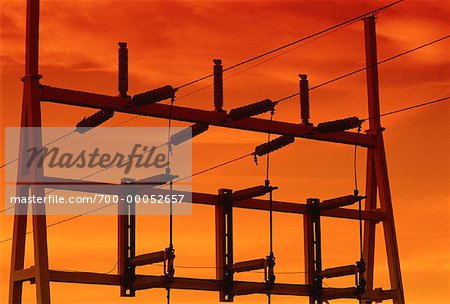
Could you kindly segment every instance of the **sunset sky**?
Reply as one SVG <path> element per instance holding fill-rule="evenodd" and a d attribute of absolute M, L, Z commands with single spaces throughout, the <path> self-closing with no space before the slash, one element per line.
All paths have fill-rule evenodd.
<path fill-rule="evenodd" d="M 42 84 L 117 96 L 117 41 L 127 41 L 129 49 L 130 95 L 169 84 L 175 87 L 212 72 L 213 58 L 221 58 L 226 67 L 384 5 L 393 1 L 77 1 L 41 1 L 40 71 Z M 450 301 L 450 195 L 448 190 L 450 182 L 450 110 L 448 101 L 382 118 L 384 133 L 406 302 L 410 304 L 446 303 Z M 258 61 L 226 73 L 225 77 L 240 71 L 245 71 L 225 80 L 225 108 L 229 109 L 267 98 L 275 100 L 298 91 L 298 73 L 307 73 L 312 86 L 365 66 L 363 23 L 357 22 L 321 38 L 293 48 L 286 54 L 246 71 Z M 271 155 L 271 182 L 280 188 L 274 194 L 274 199 L 302 203 L 312 197 L 326 199 L 353 193 L 353 146 L 297 139 L 294 144 Z M 449 39 L 379 66 L 381 111 L 386 112 L 450 95 Z M 117 261 L 117 220 L 115 216 L 89 215 L 48 229 L 49 262 L 51 269 L 108 272 Z M 378 55 L 379 61 L 449 34 L 449 1 L 406 1 L 378 14 L 377 23 Z M 4 163 L 4 128 L 20 125 L 25 39 L 25 1 L 0 1 L 0 59 L 1 141 L 0 164 Z M 214 207 L 196 205 L 191 216 L 175 216 L 174 244 L 176 251 L 176 266 L 214 266 Z M 367 118 L 367 98 L 364 72 L 311 91 L 311 121 L 315 123 L 352 116 Z M 193 173 L 249 152 L 267 139 L 265 134 L 212 127 L 193 141 Z M 165 290 L 138 291 L 136 298 L 119 298 L 119 287 L 51 283 L 52 303 L 165 303 Z M 352 264 L 359 258 L 357 221 L 324 218 L 323 223 L 323 262 L 324 268 Z M 302 218 L 297 215 L 274 214 L 274 249 L 277 261 L 276 271 L 304 271 Z M 235 261 L 265 257 L 268 253 L 268 214 L 263 212 L 235 210 Z M 193 178 L 193 191 L 215 193 L 220 188 L 240 189 L 262 184 L 265 178 L 265 165 L 256 166 L 250 157 L 239 162 Z M 168 216 L 145 216 L 137 218 L 137 253 L 160 251 L 168 245 Z M 42 103 L 42 126 L 75 126 L 78 121 L 95 110 L 48 103 Z M 184 98 L 182 96 L 213 82 L 209 79 L 182 90 L 177 95 L 176 105 L 213 110 L 211 87 Z M 374 286 L 389 290 L 389 284 L 382 228 L 378 225 Z M 0 243 L 0 303 L 7 302 L 11 247 L 11 241 Z M 218 303 L 218 293 L 172 290 L 172 304 Z M 299 123 L 299 98 L 293 98 L 278 105 L 274 119 Z M 122 125 L 128 127 L 151 126 L 166 127 L 167 120 L 140 117 Z M 179 269 L 175 275 L 185 277 L 215 278 L 214 269 Z M 12 236 L 13 217 L 0 212 L 0 242 Z M 360 189 L 365 189 L 365 149 L 358 149 L 358 174 Z M 278 275 L 277 282 L 304 283 L 304 274 Z M 237 296 L 235 303 L 265 303 L 266 296 Z M 307 298 L 274 296 L 272 303 L 307 303 Z M 35 286 L 24 283 L 24 303 L 35 303 Z M 348 287 L 353 285 L 353 279 L 325 281 L 331 287 Z M 28 235 L 26 267 L 33 265 L 32 237 Z M 112 126 L 133 116 L 117 113 L 105 126 Z M 162 274 L 162 268 L 148 266 L 139 271 L 143 274 Z M 262 281 L 262 274 L 244 274 L 237 279 Z M 0 181 L 3 198 L 4 170 L 15 170 L 16 163 L 1 169 Z M 69 216 L 61 215 L 47 217 L 48 225 Z M 357 303 L 347 300 L 332 303 Z M 175 122 L 176 127 L 189 125 Z M 100 173 L 95 180 L 103 180 Z"/>

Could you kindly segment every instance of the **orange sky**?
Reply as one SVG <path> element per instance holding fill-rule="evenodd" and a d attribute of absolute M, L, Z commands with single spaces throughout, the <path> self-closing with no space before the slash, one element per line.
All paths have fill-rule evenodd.
<path fill-rule="evenodd" d="M 215 1 L 162 2 L 152 1 L 43 1 L 41 7 L 40 73 L 44 75 L 43 84 L 113 95 L 117 93 L 117 41 L 128 41 L 130 57 L 130 94 L 167 84 L 175 86 L 212 72 L 212 58 L 223 58 L 224 67 L 381 6 L 390 1 L 241 1 L 237 2 Z M 387 155 L 406 299 L 409 304 L 449 302 L 449 176 L 449 105 L 444 103 L 383 118 Z M 267 98 L 276 99 L 298 91 L 298 73 L 308 73 L 311 86 L 364 66 L 363 24 L 359 22 L 292 51 L 274 60 L 225 81 L 225 105 L 226 109 Z M 280 189 L 274 195 L 277 200 L 304 202 L 309 197 L 329 198 L 353 193 L 352 147 L 298 139 L 295 144 L 273 154 L 271 161 L 271 179 Z M 379 66 L 381 107 L 384 112 L 449 95 L 449 40 Z M 107 272 L 116 262 L 116 218 L 112 216 L 87 216 L 48 229 L 50 268 Z M 406 1 L 380 14 L 377 24 L 379 60 L 388 57 L 448 34 L 450 6 L 447 1 Z M 2 147 L 4 126 L 19 126 L 24 55 L 25 1 L 1 1 L 0 23 Z M 214 265 L 214 208 L 194 205 L 193 216 L 175 217 L 175 245 L 178 265 Z M 311 116 L 314 123 L 355 115 L 367 117 L 365 75 L 359 74 L 311 92 Z M 264 142 L 266 135 L 211 127 L 209 132 L 194 140 L 193 172 L 253 150 L 255 145 Z M 122 303 L 165 302 L 164 290 L 139 291 L 135 299 L 120 299 L 118 288 L 54 283 L 51 287 L 53 303 Z M 323 222 L 324 268 L 348 264 L 358 259 L 357 222 L 325 218 Z M 268 253 L 268 214 L 238 210 L 235 217 L 235 259 L 260 258 Z M 276 214 L 274 220 L 277 271 L 303 271 L 302 223 L 300 216 Z M 216 193 L 218 188 L 238 189 L 263 183 L 265 166 L 257 167 L 249 159 L 195 178 L 193 190 Z M 138 221 L 138 253 L 160 250 L 167 245 L 167 217 L 141 216 Z M 91 110 L 47 103 L 42 105 L 44 126 L 73 126 Z M 382 232 L 380 227 L 377 232 L 375 287 L 389 288 Z M 217 303 L 217 293 L 174 290 L 172 303 Z M 11 242 L 0 243 L 1 302 L 6 302 Z M 180 105 L 212 110 L 212 93 L 210 88 L 179 101 Z M 298 99 L 294 98 L 278 106 L 275 120 L 298 122 Z M 213 278 L 215 273 L 210 269 L 177 269 L 177 275 Z M 0 239 L 10 238 L 12 231 L 12 217 L 2 213 Z M 138 118 L 126 126 L 166 126 L 167 121 L 148 118 Z M 365 154 L 361 148 L 358 155 L 360 188 L 364 189 Z M 273 303 L 306 303 L 306 298 L 274 296 Z M 236 303 L 259 303 L 266 300 L 264 296 L 236 297 Z M 303 283 L 303 275 L 279 275 L 277 281 Z M 25 283 L 24 302 L 34 303 L 34 288 Z M 117 113 L 105 126 L 114 124 L 132 116 Z M 32 239 L 29 237 L 26 266 L 32 265 Z M 332 286 L 344 287 L 352 284 L 352 280 L 328 282 Z M 180 96 L 210 83 L 206 81 L 180 92 Z M 160 274 L 160 268 L 146 267 L 143 273 Z M 251 274 L 238 278 L 262 280 L 261 275 Z M 68 216 L 48 216 L 49 224 Z"/>

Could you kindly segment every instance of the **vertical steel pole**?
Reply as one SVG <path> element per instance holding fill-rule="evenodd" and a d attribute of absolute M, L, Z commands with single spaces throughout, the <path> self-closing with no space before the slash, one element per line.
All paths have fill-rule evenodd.
<path fill-rule="evenodd" d="M 221 281 L 221 289 L 219 293 L 219 301 L 224 302 L 233 302 L 233 296 L 231 292 L 233 280 L 233 273 L 230 271 L 233 264 L 233 250 L 232 227 L 232 207 L 228 197 L 231 195 L 232 191 L 228 189 L 219 189 L 219 202 L 215 207 L 215 218 L 216 240 L 216 279 Z"/>
<path fill-rule="evenodd" d="M 24 84 L 23 91 L 22 116 L 21 127 L 41 127 L 40 93 L 39 80 L 41 76 L 38 72 L 39 40 L 39 0 L 27 0 L 26 30 L 25 74 L 22 80 Z M 33 204 L 32 209 L 33 213 L 32 220 L 33 228 L 35 271 L 34 278 L 36 285 L 37 303 L 50 303 L 50 294 L 48 260 L 45 206 L 44 204 Z M 21 303 L 22 283 L 16 280 L 16 271 L 24 268 L 24 262 L 27 212 L 26 207 L 15 206 L 12 254 L 10 274 L 10 286 L 9 303 Z M 32 183 L 39 181 L 43 174 L 43 169 L 35 166 L 25 169 L 25 162 L 22 158 L 27 147 L 42 148 L 42 136 L 40 130 L 34 131 L 22 129 L 21 133 L 18 180 L 28 175 L 27 180 Z M 30 187 L 32 195 L 43 197 L 46 193 L 41 185 L 32 184 L 31 186 L 17 186 L 17 196 L 28 196 Z"/>
<path fill-rule="evenodd" d="M 135 257 L 135 235 L 136 231 L 135 209 L 134 199 L 129 199 L 133 197 L 133 191 L 130 190 L 131 184 L 135 182 L 135 179 L 124 178 L 121 182 L 123 190 L 123 195 L 119 201 L 118 206 L 118 273 L 120 276 L 121 282 L 120 295 L 123 297 L 135 297 L 135 290 L 131 288 L 132 283 L 135 275 L 135 267 L 129 263 L 130 259 Z"/>
<path fill-rule="evenodd" d="M 366 290 L 373 290 L 374 286 L 374 270 L 375 248 L 375 243 L 376 223 L 372 221 L 364 221 L 363 248 L 363 257 L 366 264 L 366 270 L 364 274 L 364 278 L 366 281 Z M 374 156 L 374 148 L 367 148 L 366 183 L 366 190 L 365 210 L 368 211 L 375 210 L 377 206 L 377 189 Z M 369 304 L 373 301 L 363 300 L 363 303 Z"/>
<path fill-rule="evenodd" d="M 320 277 L 320 273 L 322 269 L 321 248 L 320 214 L 318 209 L 319 199 L 307 199 L 307 213 L 303 216 L 304 220 L 304 239 L 305 261 L 305 282 L 310 288 L 309 303 L 311 304 L 322 303 L 321 297 L 322 285 L 322 281 Z"/>
<path fill-rule="evenodd" d="M 369 110 L 369 116 L 370 132 L 376 135 L 376 145 L 372 152 L 369 153 L 369 157 L 373 157 L 373 165 L 375 170 L 376 183 L 379 191 L 381 208 L 384 215 L 383 220 L 383 227 L 386 246 L 391 287 L 394 292 L 393 302 L 396 304 L 405 304 L 401 273 L 399 255 L 397 243 L 389 181 L 382 129 L 380 119 L 380 112 L 378 82 L 377 49 L 376 38 L 375 16 L 371 16 L 364 19 L 365 46 L 366 54 L 366 69 Z M 368 245 L 366 254 L 370 254 Z M 371 187 L 375 182 L 371 181 Z M 366 233 L 371 233 L 367 230 Z"/>

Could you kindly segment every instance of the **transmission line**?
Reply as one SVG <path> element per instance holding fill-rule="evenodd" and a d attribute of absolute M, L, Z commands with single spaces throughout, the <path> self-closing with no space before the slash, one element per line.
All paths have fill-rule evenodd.
<path fill-rule="evenodd" d="M 325 29 L 304 37 L 263 53 L 250 58 L 235 64 L 227 68 L 223 69 L 224 72 L 246 64 L 254 61 L 289 47 L 299 43 L 330 31 L 344 26 L 359 20 L 369 15 L 372 15 L 391 7 L 404 1 L 405 0 L 399 0 L 384 6 L 350 19 L 332 26 Z M 209 78 L 213 76 L 213 74 L 209 74 L 204 76 L 184 84 L 178 87 L 177 90 L 191 85 Z"/>

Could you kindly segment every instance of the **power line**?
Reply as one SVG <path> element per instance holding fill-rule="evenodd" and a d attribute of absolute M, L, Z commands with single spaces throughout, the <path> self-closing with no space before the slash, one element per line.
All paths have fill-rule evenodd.
<path fill-rule="evenodd" d="M 374 14 L 391 7 L 405 0 L 400 0 L 376 9 L 345 21 L 332 26 L 325 29 L 286 44 L 274 49 L 268 51 L 261 54 L 235 64 L 227 68 L 223 69 L 224 72 L 246 64 L 254 61 L 274 53 L 299 43 L 330 31 L 344 26 L 359 20 L 369 15 Z M 204 76 L 184 84 L 178 87 L 177 89 L 183 88 L 209 78 L 213 76 L 213 74 L 209 74 Z"/>
<path fill-rule="evenodd" d="M 357 21 L 357 20 L 350 23 L 349 23 L 344 26 L 340 28 L 337 28 L 305 42 L 292 48 L 280 53 L 266 59 L 248 67 L 248 68 L 239 71 L 228 76 L 223 79 L 224 81 L 231 78 L 239 75 L 252 69 L 262 65 L 273 60 L 282 56 L 299 48 L 331 34 L 343 28 L 352 24 Z M 178 101 L 187 97 L 193 95 L 197 93 L 213 86 L 213 84 L 207 84 L 209 85 L 204 86 L 179 97 L 177 97 L 177 101 Z"/>
<path fill-rule="evenodd" d="M 105 205 L 83 213 L 76 215 L 73 216 L 47 225 L 46 228 L 48 228 L 64 223 L 69 221 L 83 216 L 108 207 L 112 206 L 114 205 Z M 14 238 L 11 237 L 10 238 L 0 241 L 0 244 L 6 242 L 10 241 Z M 27 235 L 33 232 L 33 230 L 29 230 L 31 231 L 26 232 L 26 236 Z"/>
<path fill-rule="evenodd" d="M 238 157 L 233 159 L 219 164 L 214 166 L 195 173 L 189 176 L 185 177 L 181 179 L 175 180 L 174 183 L 193 177 L 197 176 L 216 169 L 224 166 L 238 161 L 245 158 L 250 156 L 254 154 L 254 152 L 251 152 Z"/>
<path fill-rule="evenodd" d="M 378 62 L 377 65 L 387 62 L 400 57 L 421 49 L 425 47 L 429 46 L 442 41 L 449 38 L 450 36 L 448 35 L 446 36 L 445 36 L 427 43 L 406 51 L 385 59 Z M 352 75 L 368 69 L 372 67 L 370 66 L 369 66 L 367 67 L 361 68 L 333 79 L 312 87 L 309 89 L 312 90 L 321 87 Z"/>
<path fill-rule="evenodd" d="M 377 62 L 377 65 L 387 62 L 400 57 L 416 51 L 426 47 L 440 42 L 450 37 L 449 35 L 440 38 L 427 43 L 423 44 L 412 49 L 406 51 L 387 58 Z M 337 77 L 333 79 L 329 80 L 317 85 L 310 88 L 309 90 L 313 90 L 324 86 L 337 81 L 353 75 L 366 70 L 372 66 L 368 66 L 350 72 Z M 275 102 L 281 102 L 297 96 L 301 93 L 297 92 L 295 93 L 279 99 Z"/>
<path fill-rule="evenodd" d="M 380 117 L 387 116 L 414 109 L 426 106 L 444 101 L 450 99 L 450 96 L 446 96 L 448 97 L 445 97 L 429 101 L 421 103 L 411 106 L 395 110 L 388 112 L 383 113 L 378 116 Z M 367 120 L 375 117 L 377 116 L 371 116 L 373 117 L 368 117 L 362 120 Z"/>
<path fill-rule="evenodd" d="M 71 134 L 75 133 L 75 129 L 74 131 L 67 133 L 45 144 L 44 147 L 48 146 L 71 135 Z M 15 162 L 19 159 L 17 158 L 15 159 L 10 161 L 0 166 L 0 169 L 6 167 L 6 166 Z"/>

